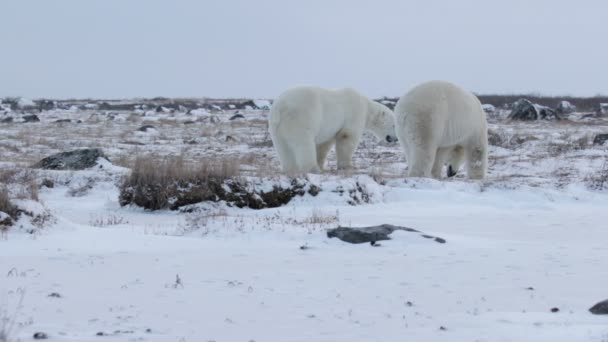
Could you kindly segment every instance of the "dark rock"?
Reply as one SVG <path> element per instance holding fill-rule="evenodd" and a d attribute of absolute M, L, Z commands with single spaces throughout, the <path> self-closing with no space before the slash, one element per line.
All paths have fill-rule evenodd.
<path fill-rule="evenodd" d="M 69 123 L 72 121 L 69 119 L 59 119 L 54 122 L 56 123 Z"/>
<path fill-rule="evenodd" d="M 42 100 L 38 101 L 38 107 L 39 111 L 46 111 L 50 110 L 55 109 L 57 105 L 55 101 L 47 100 Z"/>
<path fill-rule="evenodd" d="M 156 128 L 154 126 L 150 125 L 145 125 L 141 127 L 136 130 L 142 132 L 147 132 L 149 130 L 155 130 Z"/>
<path fill-rule="evenodd" d="M 608 299 L 595 304 L 593 307 L 592 306 L 589 310 L 592 314 L 601 315 L 608 315 Z"/>
<path fill-rule="evenodd" d="M 83 170 L 95 166 L 99 158 L 103 158 L 109 160 L 100 149 L 94 149 L 84 149 L 58 153 L 43 159 L 31 167 L 35 168 L 39 168 L 53 170 Z"/>
<path fill-rule="evenodd" d="M 604 133 L 605 134 L 598 134 L 594 137 L 593 144 L 596 145 L 604 145 L 604 144 L 608 139 L 608 134 Z"/>
<path fill-rule="evenodd" d="M 396 104 L 397 101 L 394 99 L 390 99 L 386 97 L 382 97 L 384 98 L 374 100 L 374 101 L 386 106 L 387 107 L 393 111 Z"/>
<path fill-rule="evenodd" d="M 229 120 L 242 119 L 245 117 L 241 114 L 236 114 L 232 116 L 232 118 L 231 116 Z"/>
<path fill-rule="evenodd" d="M 47 297 L 54 298 L 60 298 L 62 297 L 61 294 L 60 294 L 56 292 L 54 292 L 50 293 Z"/>
<path fill-rule="evenodd" d="M 553 309 L 552 307 L 550 311 L 553 313 L 556 313 L 560 311 L 559 308 L 555 307 Z"/>
<path fill-rule="evenodd" d="M 111 110 L 112 108 L 112 106 L 107 102 L 103 102 L 99 104 L 98 107 L 99 110 Z"/>
<path fill-rule="evenodd" d="M 33 334 L 33 339 L 38 340 L 48 339 L 49 338 L 47 334 L 43 332 L 37 332 Z"/>
<path fill-rule="evenodd" d="M 12 123 L 14 121 L 13 117 L 8 116 L 10 117 L 6 117 L 1 120 L 0 119 L 0 123 Z"/>
<path fill-rule="evenodd" d="M 195 123 L 195 121 L 189 120 L 185 121 L 182 123 L 185 125 L 190 125 Z"/>
<path fill-rule="evenodd" d="M 38 116 L 33 114 L 29 114 L 31 115 L 25 115 L 21 118 L 23 119 L 25 123 L 36 122 L 40 122 L 40 120 Z"/>
<path fill-rule="evenodd" d="M 397 230 L 411 232 L 420 233 L 419 231 L 411 228 L 398 226 L 387 224 L 383 224 L 378 226 L 363 227 L 359 228 L 347 227 L 340 227 L 328 230 L 327 233 L 328 238 L 332 238 L 335 237 L 343 241 L 354 244 L 367 243 L 372 243 L 372 246 L 376 241 L 390 240 L 390 234 Z M 432 239 L 439 243 L 446 243 L 445 239 L 440 238 L 425 234 L 421 234 L 422 237 Z"/>
<path fill-rule="evenodd" d="M 551 108 L 535 104 L 526 99 L 520 99 L 514 103 L 511 112 L 508 117 L 508 119 L 515 120 L 522 120 L 526 121 L 537 120 L 560 120 L 562 119 L 561 115 Z"/>
<path fill-rule="evenodd" d="M 237 108 L 242 109 L 244 109 L 248 107 L 254 109 L 259 109 L 253 100 L 250 100 L 243 102 L 238 105 Z"/>
<path fill-rule="evenodd" d="M 601 103 L 599 104 L 598 113 L 599 115 L 603 115 L 608 114 L 608 103 Z"/>
<path fill-rule="evenodd" d="M 496 111 L 496 107 L 491 104 L 482 104 L 482 108 L 486 114 L 494 114 Z"/>
<path fill-rule="evenodd" d="M 560 114 L 570 114 L 576 111 L 576 107 L 569 102 L 564 100 L 559 102 L 556 108 L 556 112 Z"/>

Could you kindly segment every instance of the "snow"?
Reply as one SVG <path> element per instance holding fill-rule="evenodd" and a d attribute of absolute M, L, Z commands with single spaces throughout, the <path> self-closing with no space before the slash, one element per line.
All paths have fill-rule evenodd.
<path fill-rule="evenodd" d="M 202 108 L 198 108 L 190 111 L 190 114 L 197 116 L 204 116 L 209 114 L 206 110 Z"/>
<path fill-rule="evenodd" d="M 41 123 L 3 125 L 0 129 L 1 171 L 17 168 L 24 173 L 18 179 L 34 173 L 34 184 L 48 178 L 54 182 L 54 188 L 41 187 L 37 201 L 15 197 L 14 204 L 44 219 L 44 224 L 23 215 L 15 227 L 0 236 L 0 317 L 15 317 L 11 338 L 29 341 L 38 330 L 47 333 L 52 341 L 317 341 L 457 341 L 604 342 L 608 340 L 608 317 L 591 315 L 589 307 L 607 298 L 608 260 L 608 191 L 588 187 L 589 178 L 605 173 L 606 147 L 572 144 L 606 130 L 608 124 L 599 117 L 590 123 L 508 123 L 492 118 L 489 127 L 504 139 L 500 146 L 491 146 L 488 180 L 471 182 L 460 174 L 453 179 L 435 180 L 403 178 L 406 166 L 398 146 L 378 143 L 367 134 L 355 154 L 355 171 L 335 172 L 335 153 L 330 153 L 327 173 L 305 177 L 323 190 L 316 196 L 296 197 L 285 207 L 260 210 L 232 208 L 218 202 L 192 206 L 193 212 L 147 211 L 133 206 L 119 207 L 119 180 L 130 171 L 117 165 L 120 158 L 149 153 L 161 156 L 183 154 L 188 161 L 210 155 L 241 159 L 245 179 L 264 190 L 291 180 L 277 174 L 278 162 L 267 137 L 267 111 L 246 111 L 242 122 L 229 121 L 231 110 L 217 115 L 219 122 L 203 121 L 182 125 L 189 115 L 148 112 L 145 117 L 119 111 L 113 121 L 93 110 L 41 112 Z M 386 223 L 405 226 L 448 240 L 442 245 L 409 232 L 398 232 L 375 248 L 368 244 L 352 245 L 326 237 L 326 229 L 341 226 L 366 226 Z M 37 158 L 71 148 L 101 146 L 114 164 L 101 160 L 98 166 L 84 171 L 32 171 L 24 167 Z M 83 123 L 53 127 L 51 121 L 66 117 Z M 158 129 L 152 134 L 133 131 L 151 121 Z M 17 182 L 8 185 L 13 194 L 22 194 Z M 228 134 L 240 142 L 226 142 Z M 353 195 L 361 200 L 353 206 Z M 73 189 L 85 189 L 75 195 Z"/>
<path fill-rule="evenodd" d="M 58 224 L 33 236 L 14 233 L 0 243 L 0 270 L 8 275 L 0 287 L 13 305 L 20 297 L 19 288 L 26 289 L 18 321 L 31 319 L 32 323 L 20 328 L 17 336 L 24 339 L 41 330 L 59 341 L 95 341 L 97 332 L 116 333 L 118 340 L 141 339 L 147 341 L 185 340 L 272 341 L 395 341 L 405 336 L 420 341 L 466 340 L 497 341 L 600 341 L 607 336 L 606 318 L 591 315 L 586 309 L 606 296 L 605 285 L 608 275 L 604 261 L 608 256 L 606 221 L 607 195 L 574 188 L 565 191 L 511 190 L 479 191 L 475 184 L 422 181 L 384 187 L 384 200 L 371 206 L 335 206 L 323 200 L 256 212 L 230 209 L 238 220 L 217 221 L 218 231 L 202 236 L 196 231 L 184 236 L 174 236 L 168 226 L 176 229 L 182 218 L 173 212 L 149 213 L 130 208 L 118 208 L 116 190 L 109 186 L 98 187 L 84 198 L 68 198 L 61 187 L 43 192 L 42 199 L 58 217 Z M 326 238 L 323 230 L 297 227 L 268 228 L 254 222 L 270 222 L 272 217 L 305 217 L 317 206 L 326 212 L 339 211 L 340 223 L 360 226 L 383 223 L 409 226 L 447 239 L 445 246 L 402 232 L 376 248 L 366 245 L 352 245 Z M 92 226 L 93 218 L 119 215 L 125 223 L 101 227 Z M 61 298 L 47 297 L 56 292 Z M 549 310 L 558 306 L 558 314 Z"/>

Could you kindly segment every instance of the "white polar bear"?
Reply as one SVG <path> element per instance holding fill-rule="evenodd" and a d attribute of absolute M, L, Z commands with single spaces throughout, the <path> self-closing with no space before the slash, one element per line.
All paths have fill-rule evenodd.
<path fill-rule="evenodd" d="M 447 162 L 448 166 L 448 177 L 454 176 L 458 170 L 463 160 L 466 160 L 467 176 L 472 179 L 481 179 L 485 177 L 487 169 L 487 152 L 488 148 L 486 116 L 479 101 L 475 95 L 451 83 L 443 81 L 430 81 L 418 85 L 400 98 L 395 107 L 396 125 L 396 132 L 409 164 L 409 177 L 429 177 L 440 178 L 443 165 Z"/>
<path fill-rule="evenodd" d="M 273 144 L 278 153 L 283 172 L 321 172 L 326 157 L 335 142 L 338 169 L 350 168 L 353 153 L 359 143 L 364 130 L 370 130 L 379 139 L 385 139 L 389 142 L 397 141 L 395 129 L 394 113 L 387 107 L 371 100 L 350 88 L 332 90 L 313 86 L 298 86 L 285 91 L 273 103 L 269 117 L 269 128 Z"/>

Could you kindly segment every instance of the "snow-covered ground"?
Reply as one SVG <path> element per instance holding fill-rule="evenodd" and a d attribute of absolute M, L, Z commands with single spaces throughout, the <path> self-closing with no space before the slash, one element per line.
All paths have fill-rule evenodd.
<path fill-rule="evenodd" d="M 40 187 L 37 203 L 19 194 L 23 184 L 8 184 L 19 206 L 35 213 L 48 213 L 42 224 L 23 218 L 0 239 L 0 316 L 9 320 L 11 340 L 31 340 L 34 332 L 45 332 L 52 341 L 367 341 L 608 341 L 608 316 L 593 316 L 588 310 L 594 303 L 608 298 L 608 210 L 608 192 L 601 181 L 608 175 L 606 147 L 591 145 L 595 133 L 608 133 L 608 124 L 602 120 L 577 120 L 571 123 L 508 123 L 497 117 L 489 125 L 499 141 L 492 146 L 489 178 L 482 182 L 467 181 L 462 175 L 448 181 L 404 179 L 406 165 L 398 146 L 377 142 L 367 135 L 355 155 L 356 170 L 348 173 L 330 172 L 308 178 L 324 190 L 318 195 L 298 197 L 282 208 L 257 210 L 230 208 L 219 204 L 202 206 L 201 212 L 148 211 L 135 207 L 119 207 L 117 183 L 124 174 L 135 156 L 152 153 L 157 157 L 179 154 L 191 161 L 214 155 L 239 160 L 243 174 L 270 182 L 278 180 L 278 163 L 266 130 L 266 110 L 240 110 L 245 119 L 228 120 L 236 111 L 209 114 L 202 110 L 190 114 L 135 111 L 106 112 L 90 110 L 54 110 L 39 114 L 41 122 L 0 124 L 0 168 L 21 170 L 48 154 L 77 148 L 101 147 L 115 164 L 84 171 L 21 171 L 30 182 L 54 181 L 54 188 Z M 365 226 L 383 223 L 405 226 L 448 240 L 443 245 L 413 233 L 394 233 L 393 241 L 381 241 L 380 246 L 354 245 L 327 238 L 325 229 L 339 226 Z M 367 194 L 367 203 L 353 204 L 346 188 Z M 335 154 L 331 153 L 328 168 L 335 169 Z M 155 130 L 137 131 L 146 123 L 154 126 Z"/>

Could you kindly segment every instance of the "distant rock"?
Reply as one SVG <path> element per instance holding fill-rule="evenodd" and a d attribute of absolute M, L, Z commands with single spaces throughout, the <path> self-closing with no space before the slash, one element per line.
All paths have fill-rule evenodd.
<path fill-rule="evenodd" d="M 562 114 L 570 114 L 576 111 L 576 107 L 573 105 L 568 101 L 567 101 L 564 100 L 559 102 L 556 108 L 557 113 Z"/>
<path fill-rule="evenodd" d="M 332 238 L 335 237 L 346 242 L 355 244 L 366 243 L 371 243 L 373 244 L 378 241 L 388 240 L 392 239 L 388 236 L 395 231 L 402 231 L 420 233 L 419 231 L 411 228 L 403 227 L 387 224 L 383 224 L 378 226 L 363 227 L 359 228 L 347 227 L 340 227 L 328 230 L 327 233 L 328 238 Z M 432 239 L 439 243 L 446 243 L 444 239 L 428 235 L 421 234 L 422 237 Z"/>
<path fill-rule="evenodd" d="M 496 109 L 494 105 L 490 104 L 482 104 L 482 108 L 486 114 L 494 114 L 496 111 Z"/>
<path fill-rule="evenodd" d="M 107 102 L 100 102 L 102 103 L 98 104 L 98 109 L 101 110 L 111 110 L 112 108 L 112 106 Z"/>
<path fill-rule="evenodd" d="M 40 120 L 38 116 L 33 114 L 29 114 L 31 115 L 26 115 L 22 116 L 23 122 L 26 123 L 36 122 L 40 122 Z"/>
<path fill-rule="evenodd" d="M 588 310 L 592 313 L 598 315 L 604 315 L 608 314 L 608 299 L 607 299 L 596 304 Z"/>
<path fill-rule="evenodd" d="M 529 121 L 536 120 L 560 120 L 563 118 L 556 111 L 548 107 L 535 104 L 526 99 L 520 99 L 513 104 L 511 112 L 508 117 L 508 119 L 515 120 Z"/>
<path fill-rule="evenodd" d="M 6 117 L 0 120 L 0 123 L 12 123 L 14 120 L 14 118 L 9 116 L 10 117 Z"/>
<path fill-rule="evenodd" d="M 603 115 L 604 115 L 608 114 L 608 103 L 600 103 L 599 105 L 598 114 Z"/>
<path fill-rule="evenodd" d="M 156 107 L 155 111 L 158 113 L 171 113 L 173 109 L 162 106 L 161 107 L 160 105 Z"/>
<path fill-rule="evenodd" d="M 59 119 L 54 122 L 56 123 L 71 123 L 71 119 Z"/>
<path fill-rule="evenodd" d="M 253 100 L 253 102 L 258 109 L 263 109 L 267 110 L 270 109 L 271 105 L 271 102 L 268 100 L 256 99 L 258 100 Z"/>
<path fill-rule="evenodd" d="M 84 149 L 58 153 L 43 159 L 31 167 L 52 170 L 84 170 L 96 166 L 98 160 L 102 158 L 110 161 L 100 149 L 95 148 L 93 149 Z"/>
<path fill-rule="evenodd" d="M 150 125 L 144 125 L 137 129 L 137 131 L 144 132 L 148 132 L 155 131 L 156 129 L 154 126 Z"/>
<path fill-rule="evenodd" d="M 56 101 L 46 100 L 42 100 L 38 101 L 38 107 L 39 111 L 46 111 L 55 109 L 57 106 L 57 105 Z"/>
<path fill-rule="evenodd" d="M 241 114 L 237 114 L 233 115 L 233 116 L 229 118 L 229 120 L 242 119 L 244 119 L 244 116 Z"/>
<path fill-rule="evenodd" d="M 386 106 L 392 110 L 394 110 L 394 108 L 396 104 L 396 100 L 392 100 L 385 97 L 384 98 L 377 100 L 376 101 Z"/>
<path fill-rule="evenodd" d="M 255 109 L 259 109 L 254 102 L 255 101 L 249 100 L 240 103 L 238 107 L 240 109 L 245 109 L 250 110 Z"/>
<path fill-rule="evenodd" d="M 594 137 L 593 144 L 596 145 L 604 145 L 605 142 L 608 141 L 608 134 L 604 133 L 602 134 L 598 134 Z"/>

